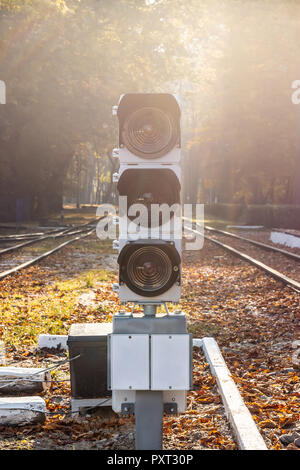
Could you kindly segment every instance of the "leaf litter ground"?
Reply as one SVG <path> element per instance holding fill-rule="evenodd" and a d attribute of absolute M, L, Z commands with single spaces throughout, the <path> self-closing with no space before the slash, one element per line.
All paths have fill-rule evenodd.
<path fill-rule="evenodd" d="M 278 439 L 284 435 L 299 431 L 299 371 L 291 360 L 295 353 L 292 342 L 300 338 L 299 318 L 300 320 L 299 295 L 252 267 L 205 241 L 204 247 L 200 252 L 185 252 L 184 259 L 182 309 L 187 313 L 189 329 L 195 337 L 212 336 L 217 340 L 236 383 L 269 448 L 274 449 L 286 448 Z M 51 366 L 65 357 L 65 352 L 49 350 L 36 351 L 38 335 L 42 333 L 66 334 L 73 322 L 110 322 L 114 313 L 119 309 L 118 295 L 112 291 L 112 283 L 117 280 L 116 255 L 109 249 L 110 243 L 103 243 L 92 237 L 70 246 L 39 264 L 1 282 L 0 299 L 0 333 L 6 346 L 7 364 L 40 367 Z M 132 418 L 119 417 L 106 408 L 93 415 L 76 417 L 70 413 L 69 365 L 64 365 L 52 373 L 51 387 L 44 395 L 50 414 L 44 424 L 16 428 L 0 427 L 0 449 L 134 449 L 134 422 Z M 188 406 L 185 414 L 164 417 L 164 449 L 236 449 L 236 442 L 228 424 L 216 385 L 201 350 L 194 349 L 194 390 L 188 393 Z M 298 448 L 292 442 L 287 448 Z"/>

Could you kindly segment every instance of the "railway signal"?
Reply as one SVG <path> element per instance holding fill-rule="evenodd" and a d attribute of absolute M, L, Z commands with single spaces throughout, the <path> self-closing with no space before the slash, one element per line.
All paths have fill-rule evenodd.
<path fill-rule="evenodd" d="M 166 302 L 178 303 L 181 293 L 181 170 L 180 162 L 181 154 L 180 108 L 175 96 L 168 94 L 126 94 L 121 96 L 119 103 L 113 110 L 119 121 L 119 148 L 113 150 L 113 155 L 119 158 L 120 164 L 118 174 L 114 175 L 120 197 L 119 212 L 120 219 L 119 250 L 119 297 L 122 302 L 133 302 L 134 306 L 131 313 L 120 312 L 114 316 L 112 333 L 108 338 L 108 381 L 112 394 L 112 406 L 115 411 L 135 415 L 136 425 L 136 449 L 160 449 L 162 445 L 162 413 L 176 413 L 186 410 L 186 391 L 192 387 L 192 357 L 191 336 L 187 332 L 185 315 L 180 311 L 169 313 Z M 157 307 L 164 303 L 167 315 L 157 315 Z M 143 315 L 136 315 L 133 310 L 136 304 L 143 306 Z"/>
<path fill-rule="evenodd" d="M 178 302 L 180 298 L 181 252 L 181 212 L 180 197 L 181 179 L 180 156 L 180 109 L 174 96 L 169 94 L 128 94 L 121 97 L 117 111 L 119 122 L 119 148 L 117 152 L 120 162 L 117 186 L 120 198 L 125 200 L 126 204 L 120 204 L 119 271 L 119 295 L 121 301 L 135 301 L 141 303 L 145 300 L 156 302 Z"/>

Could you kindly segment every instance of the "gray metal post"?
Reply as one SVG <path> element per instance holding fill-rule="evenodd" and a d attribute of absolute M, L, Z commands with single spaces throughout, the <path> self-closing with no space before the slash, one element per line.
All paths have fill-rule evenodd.
<path fill-rule="evenodd" d="M 157 306 L 153 304 L 145 304 L 143 307 L 144 311 L 144 315 L 147 316 L 155 316 L 156 314 Z"/>
<path fill-rule="evenodd" d="M 163 409 L 163 391 L 136 391 L 135 413 L 136 433 L 136 450 L 162 450 Z"/>

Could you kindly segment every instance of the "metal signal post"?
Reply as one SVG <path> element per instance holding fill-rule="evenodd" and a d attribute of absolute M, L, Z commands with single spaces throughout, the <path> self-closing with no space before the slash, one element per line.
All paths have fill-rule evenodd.
<path fill-rule="evenodd" d="M 108 386 L 112 393 L 112 408 L 117 412 L 136 415 L 136 449 L 161 449 L 163 413 L 179 413 L 186 409 L 186 393 L 192 386 L 192 337 L 187 332 L 185 315 L 180 311 L 168 312 L 167 302 L 178 304 L 181 293 L 181 259 L 182 255 L 181 236 L 181 153 L 180 108 L 176 98 L 170 94 L 126 94 L 121 96 L 118 106 L 112 108 L 119 119 L 119 146 L 112 154 L 120 159 L 119 172 L 114 176 L 120 197 L 119 212 L 120 228 L 118 248 L 119 280 L 119 295 L 121 302 L 132 302 L 143 306 L 143 315 L 136 315 L 133 308 L 131 313 L 120 312 L 114 316 L 112 333 L 108 338 Z M 164 304 L 166 315 L 157 314 L 157 307 Z M 126 205 L 121 204 L 125 199 Z"/>

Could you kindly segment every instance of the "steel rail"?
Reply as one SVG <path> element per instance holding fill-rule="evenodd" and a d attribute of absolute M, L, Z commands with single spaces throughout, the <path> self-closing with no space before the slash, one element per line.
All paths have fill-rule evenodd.
<path fill-rule="evenodd" d="M 40 242 L 50 238 L 54 239 L 59 238 L 61 238 L 70 235 L 75 235 L 75 234 L 84 232 L 88 230 L 90 230 L 91 229 L 86 227 L 81 229 L 70 232 L 70 229 L 66 229 L 58 233 L 51 233 L 44 236 L 35 238 L 31 240 L 15 245 L 8 247 L 4 249 L 0 250 L 0 256 L 6 254 L 16 251 L 26 246 L 29 246 Z"/>
<path fill-rule="evenodd" d="M 38 237 L 45 236 L 45 235 L 57 233 L 63 230 L 69 230 L 69 228 L 65 227 L 58 227 L 57 229 L 49 230 L 49 231 L 30 233 L 24 233 L 8 235 L 0 235 L 0 243 L 11 242 L 25 240 L 30 239 L 34 239 Z"/>
<path fill-rule="evenodd" d="M 77 226 L 71 225 L 71 227 L 59 227 L 52 230 L 42 232 L 30 233 L 24 233 L 0 236 L 0 243 L 10 242 L 17 241 L 21 241 L 29 239 L 34 240 L 39 237 L 50 235 L 62 232 L 66 233 L 70 231 L 75 230 L 79 227 L 83 228 L 84 227 L 89 226 L 95 223 L 100 219 L 96 218 L 84 223 Z"/>
<path fill-rule="evenodd" d="M 300 255 L 275 247 L 264 243 L 234 234 L 230 232 L 225 231 L 208 226 L 204 226 L 205 230 L 206 230 L 210 232 L 214 232 L 227 236 L 240 240 L 245 241 L 249 243 L 259 247 L 266 250 L 271 251 L 277 252 L 293 259 L 297 261 L 300 261 Z"/>
<path fill-rule="evenodd" d="M 190 231 L 198 235 L 203 236 L 207 240 L 219 246 L 242 259 L 264 271 L 277 280 L 281 281 L 286 285 L 291 288 L 298 293 L 300 293 L 300 283 L 286 276 L 280 272 L 261 262 L 253 258 L 246 254 L 239 251 L 232 247 L 212 238 L 205 235 L 194 229 L 185 226 L 185 229 Z"/>
<path fill-rule="evenodd" d="M 88 236 L 94 232 L 96 228 L 93 228 L 93 229 L 86 233 L 80 235 L 57 246 L 51 250 L 43 254 L 28 261 L 8 270 L 0 273 L 0 280 L 1 280 L 10 275 L 14 274 L 19 271 L 23 269 L 31 266 L 60 250 L 66 246 L 79 240 Z"/>

